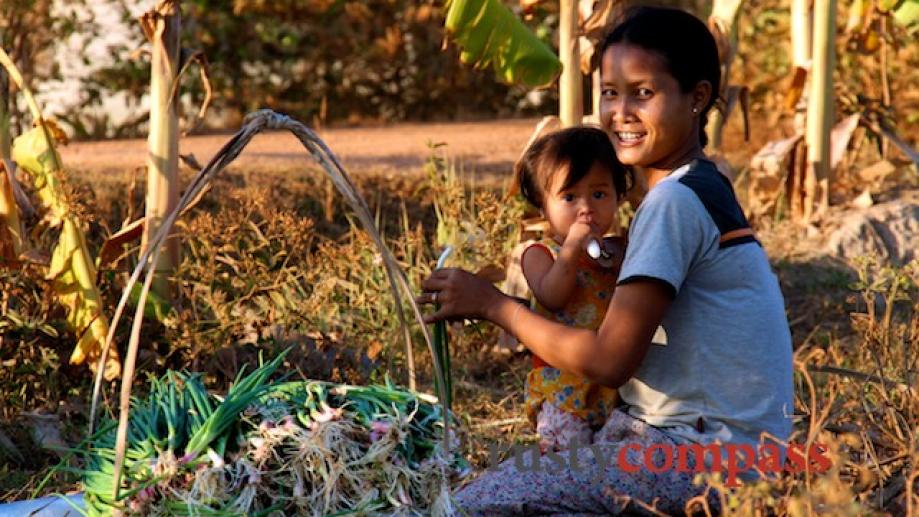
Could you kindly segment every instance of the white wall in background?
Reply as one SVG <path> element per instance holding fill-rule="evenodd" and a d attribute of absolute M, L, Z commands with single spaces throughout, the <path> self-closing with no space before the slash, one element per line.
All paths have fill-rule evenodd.
<path fill-rule="evenodd" d="M 75 11 L 78 16 L 85 19 L 92 15 L 101 29 L 98 36 L 75 34 L 59 42 L 53 54 L 62 76 L 60 80 L 44 82 L 35 86 L 38 99 L 46 114 L 53 115 L 87 103 L 89 97 L 81 90 L 80 79 L 99 69 L 112 64 L 115 59 L 127 59 L 130 52 L 145 41 L 137 22 L 124 23 L 120 18 L 119 0 L 91 0 L 82 5 L 76 6 L 66 0 L 57 0 L 56 9 Z M 105 114 L 116 124 L 135 117 L 144 111 L 141 104 L 129 103 L 126 95 L 117 92 L 104 97 L 102 105 L 85 111 L 100 114 Z M 134 19 L 155 4 L 153 0 L 120 0 L 129 8 Z M 126 47 L 117 58 L 110 56 L 109 48 Z"/>

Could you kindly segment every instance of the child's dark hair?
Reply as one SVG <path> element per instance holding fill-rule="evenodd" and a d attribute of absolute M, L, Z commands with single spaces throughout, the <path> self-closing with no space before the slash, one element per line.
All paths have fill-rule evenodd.
<path fill-rule="evenodd" d="M 716 41 L 706 25 L 692 14 L 677 9 L 641 6 L 627 10 L 620 21 L 606 37 L 601 46 L 601 57 L 611 45 L 625 43 L 658 53 L 663 58 L 670 73 L 676 79 L 684 93 L 691 91 L 700 81 L 708 81 L 713 89 L 709 101 L 702 109 L 700 116 L 700 140 L 703 148 L 707 143 L 707 137 L 704 131 L 708 113 L 720 94 L 721 70 Z"/>
<path fill-rule="evenodd" d="M 543 208 L 545 193 L 552 183 L 555 174 L 564 169 L 567 173 L 562 189 L 569 188 L 587 175 L 596 163 L 610 171 L 617 196 L 621 199 L 632 183 L 632 171 L 623 165 L 618 159 L 610 139 L 606 133 L 598 128 L 586 126 L 576 126 L 549 133 L 538 138 L 532 143 L 515 165 L 514 169 L 516 190 L 530 203 L 537 208 Z"/>

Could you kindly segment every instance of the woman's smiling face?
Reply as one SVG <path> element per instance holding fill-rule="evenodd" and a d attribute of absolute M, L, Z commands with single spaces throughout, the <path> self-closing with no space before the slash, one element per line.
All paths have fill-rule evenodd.
<path fill-rule="evenodd" d="M 601 59 L 601 97 L 600 104 L 601 122 L 610 135 L 618 157 L 623 164 L 656 169 L 671 169 L 682 164 L 688 156 L 701 150 L 698 134 L 699 116 L 693 109 L 700 110 L 704 105 L 704 100 L 700 102 L 699 88 L 683 93 L 678 82 L 669 71 L 663 57 L 655 52 L 625 43 L 617 43 L 607 48 Z"/>

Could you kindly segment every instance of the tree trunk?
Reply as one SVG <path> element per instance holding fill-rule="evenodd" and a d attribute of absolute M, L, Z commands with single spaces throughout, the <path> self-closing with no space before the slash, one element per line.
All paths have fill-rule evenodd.
<path fill-rule="evenodd" d="M 724 40 L 719 42 L 722 46 L 721 65 L 721 92 L 712 92 L 713 95 L 720 95 L 726 101 L 730 76 L 731 65 L 737 50 L 738 41 L 737 30 L 737 20 L 743 0 L 715 0 L 709 20 L 723 32 Z M 715 153 L 719 153 L 722 143 L 722 135 L 727 113 L 715 108 L 709 113 L 710 118 L 706 127 L 710 150 Z"/>
<path fill-rule="evenodd" d="M 794 73 L 802 78 L 801 94 L 795 106 L 794 124 L 795 134 L 805 135 L 807 124 L 808 95 L 807 79 L 811 65 L 812 26 L 812 12 L 810 6 L 810 0 L 792 0 L 791 7 L 791 26 L 792 62 Z M 807 171 L 805 156 L 807 145 L 806 140 L 795 153 L 795 159 L 792 171 L 792 187 L 788 195 L 788 201 L 792 219 L 799 220 L 803 218 L 804 211 L 803 177 Z"/>
<path fill-rule="evenodd" d="M 580 56 L 578 34 L 578 5 L 576 0 L 560 0 L 560 20 L 559 53 L 563 68 L 559 83 L 559 96 L 560 100 L 559 117 L 563 127 L 568 127 L 581 124 L 583 115 L 582 80 L 580 69 Z"/>
<path fill-rule="evenodd" d="M 160 0 L 155 7 L 141 18 L 141 23 L 152 47 L 149 132 L 148 138 L 146 220 L 141 249 L 146 248 L 165 218 L 177 206 L 179 189 L 178 182 L 178 135 L 177 96 L 175 86 L 179 69 L 181 17 L 177 0 Z M 166 242 L 164 252 L 160 255 L 156 268 L 160 273 L 153 284 L 153 291 L 165 299 L 170 299 L 168 276 L 174 271 L 179 259 L 178 241 L 173 234 Z"/>
<path fill-rule="evenodd" d="M 830 155 L 830 132 L 834 115 L 833 110 L 834 94 L 832 74 L 835 60 L 835 16 L 836 4 L 835 0 L 816 0 L 814 10 L 815 16 L 813 46 L 813 61 L 811 71 L 811 83 L 806 135 L 807 149 L 807 173 L 805 183 L 804 221 L 809 221 L 813 215 L 822 213 L 828 208 L 829 198 Z"/>
<path fill-rule="evenodd" d="M 598 67 L 591 73 L 591 91 L 592 95 L 591 100 L 592 109 L 591 122 L 598 125 L 601 125 L 600 113 L 601 85 L 600 68 Z"/>
<path fill-rule="evenodd" d="M 792 56 L 793 66 L 800 67 L 809 68 L 811 57 L 812 33 L 812 14 L 809 0 L 792 0 L 791 7 L 791 30 Z"/>

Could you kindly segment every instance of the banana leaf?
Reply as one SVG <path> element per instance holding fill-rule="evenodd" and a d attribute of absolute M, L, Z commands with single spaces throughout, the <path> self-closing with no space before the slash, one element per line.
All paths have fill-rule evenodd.
<path fill-rule="evenodd" d="M 67 310 L 67 321 L 73 331 L 80 337 L 70 359 L 71 364 L 81 364 L 88 359 L 92 361 L 98 359 L 109 328 L 107 320 L 103 314 L 101 296 L 95 282 L 96 270 L 88 250 L 84 235 L 70 209 L 60 177 L 60 157 L 48 139 L 50 129 L 40 125 L 14 139 L 12 153 L 14 161 L 32 176 L 39 199 L 48 211 L 46 218 L 52 227 L 60 227 L 61 231 L 58 242 L 52 253 L 51 265 L 48 274 L 59 301 Z M 106 363 L 104 374 L 109 381 L 120 374 L 120 361 L 116 353 L 111 353 Z"/>
<path fill-rule="evenodd" d="M 554 51 L 528 29 L 500 0 L 448 0 L 445 28 L 449 36 L 462 50 L 460 58 L 462 62 L 481 67 L 492 65 L 499 79 L 511 84 L 521 84 L 533 88 L 549 87 L 561 72 L 562 66 Z"/>
<path fill-rule="evenodd" d="M 893 18 L 901 25 L 906 28 L 911 35 L 919 32 L 919 0 L 900 0 L 893 8 Z"/>

